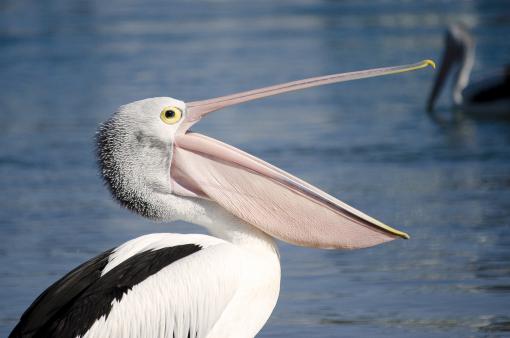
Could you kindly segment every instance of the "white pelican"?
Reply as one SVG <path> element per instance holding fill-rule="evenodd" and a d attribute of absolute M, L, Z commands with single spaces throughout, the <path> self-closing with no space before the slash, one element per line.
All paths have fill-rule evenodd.
<path fill-rule="evenodd" d="M 462 24 L 451 25 L 445 35 L 445 46 L 439 71 L 427 102 L 427 111 L 433 112 L 437 100 L 449 74 L 454 71 L 452 95 L 452 100 L 455 108 L 463 113 L 479 117 L 492 118 L 510 118 L 510 66 L 492 73 L 477 81 L 470 83 L 470 77 L 475 59 L 475 41 L 469 32 Z"/>
<path fill-rule="evenodd" d="M 208 100 L 186 103 L 169 97 L 151 98 L 124 105 L 98 130 L 98 153 L 101 172 L 114 197 L 128 208 L 148 218 L 163 221 L 183 220 L 204 226 L 215 237 L 195 234 L 150 234 L 131 240 L 84 263 L 56 282 L 40 295 L 22 316 L 9 337 L 123 337 L 192 337 L 227 338 L 254 337 L 270 316 L 279 295 L 280 275 L 279 253 L 274 238 L 298 245 L 331 249 L 350 249 L 366 247 L 409 236 L 368 216 L 294 176 L 238 149 L 211 138 L 189 131 L 190 127 L 208 113 L 232 105 L 272 95 L 325 84 L 416 70 L 432 64 L 429 60 L 410 65 L 382 68 L 307 79 Z"/>

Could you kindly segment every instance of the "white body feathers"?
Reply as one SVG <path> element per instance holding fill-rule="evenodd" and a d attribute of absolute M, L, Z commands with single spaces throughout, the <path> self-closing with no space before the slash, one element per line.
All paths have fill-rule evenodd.
<path fill-rule="evenodd" d="M 268 319 L 278 299 L 280 280 L 280 268 L 278 255 L 274 243 L 267 242 L 257 250 L 241 245 L 236 245 L 214 237 L 201 235 L 165 234 L 151 234 L 129 241 L 117 248 L 110 257 L 108 265 L 103 269 L 103 275 L 133 255 L 145 251 L 186 244 L 197 244 L 203 248 L 199 251 L 172 263 L 134 287 L 123 296 L 119 303 L 114 300 L 112 309 L 107 318 L 103 317 L 96 321 L 83 337 L 92 338 L 122 337 L 126 338 L 159 337 L 181 338 L 192 337 L 225 338 L 254 337 Z M 254 236 L 252 245 L 262 239 Z M 264 247 L 268 249 L 263 252 L 259 249 Z"/>

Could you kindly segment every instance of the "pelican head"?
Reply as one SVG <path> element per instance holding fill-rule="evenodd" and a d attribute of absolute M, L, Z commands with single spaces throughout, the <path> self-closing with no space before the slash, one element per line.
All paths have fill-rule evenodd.
<path fill-rule="evenodd" d="M 171 221 L 179 218 L 178 198 L 173 195 L 169 171 L 171 164 L 175 136 L 180 125 L 183 121 L 181 114 L 187 110 L 184 102 L 167 97 L 159 97 L 137 101 L 120 107 L 109 120 L 102 124 L 97 135 L 99 164 L 105 181 L 113 194 L 124 206 L 148 218 Z"/>
<path fill-rule="evenodd" d="M 464 89 L 468 84 L 471 71 L 474 64 L 475 50 L 475 43 L 473 38 L 466 27 L 461 24 L 456 24 L 449 27 L 445 35 L 444 45 L 445 45 L 439 71 L 430 94 L 427 101 L 427 110 L 432 113 L 433 109 L 446 80 L 451 72 L 455 71 L 453 82 L 452 98 L 455 105 L 460 105 L 464 102 L 462 93 Z"/>
<path fill-rule="evenodd" d="M 423 68 L 434 64 L 429 60 L 410 65 L 381 68 L 312 78 L 216 98 L 188 103 L 168 97 L 152 98 L 134 102 L 120 107 L 99 129 L 97 138 L 100 169 L 106 183 L 115 198 L 128 208 L 148 218 L 165 221 L 183 220 L 200 224 L 199 215 L 212 206 L 222 209 L 271 236 L 294 244 L 322 248 L 355 248 L 371 246 L 397 238 L 408 238 L 407 234 L 394 229 L 368 216 L 294 176 L 238 149 L 211 138 L 189 131 L 192 125 L 211 112 L 236 104 L 269 96 L 325 84 L 397 73 Z"/>

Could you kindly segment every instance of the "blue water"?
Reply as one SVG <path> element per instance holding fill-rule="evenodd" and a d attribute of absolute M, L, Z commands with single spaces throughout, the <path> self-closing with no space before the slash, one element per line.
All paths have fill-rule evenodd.
<path fill-rule="evenodd" d="M 95 165 L 94 132 L 118 105 L 147 97 L 170 96 L 186 100 L 202 99 L 310 76 L 418 61 L 441 56 L 443 30 L 451 22 L 462 21 L 471 27 L 478 43 L 474 77 L 510 60 L 510 3 L 506 1 L 316 1 L 125 1 L 5 0 L 0 5 L 0 336 L 6 336 L 26 308 L 41 291 L 80 262 L 136 236 L 152 232 L 199 232 L 200 228 L 187 224 L 155 224 L 118 207 L 102 184 Z M 424 113 L 424 103 L 434 75 L 432 69 L 402 75 L 323 87 L 246 104 L 219 112 L 198 124 L 196 130 L 234 145 L 303 178 L 373 216 L 411 234 L 411 241 L 400 240 L 373 248 L 349 252 L 316 250 L 281 244 L 283 277 L 279 303 L 259 337 L 510 337 L 510 122 L 460 119 L 453 123 L 438 125 Z M 442 108 L 447 114 L 448 100 L 443 98 Z"/>

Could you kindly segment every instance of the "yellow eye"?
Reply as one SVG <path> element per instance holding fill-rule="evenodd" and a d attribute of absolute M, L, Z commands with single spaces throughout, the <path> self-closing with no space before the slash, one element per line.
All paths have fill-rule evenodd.
<path fill-rule="evenodd" d="M 167 124 L 171 125 L 177 123 L 182 117 L 182 112 L 179 108 L 175 107 L 165 107 L 162 111 L 160 116 L 162 121 Z"/>

